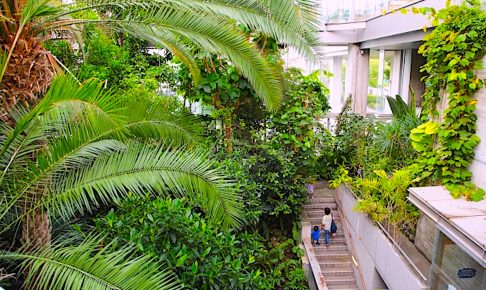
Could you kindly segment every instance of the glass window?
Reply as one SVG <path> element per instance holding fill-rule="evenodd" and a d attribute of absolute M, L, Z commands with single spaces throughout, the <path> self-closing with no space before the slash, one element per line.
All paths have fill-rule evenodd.
<path fill-rule="evenodd" d="M 391 90 L 391 84 L 392 66 L 394 54 L 394 51 L 376 50 L 370 50 L 369 67 L 368 90 L 367 113 L 378 114 L 389 113 L 388 105 L 386 100 L 386 96 L 392 95 Z"/>
<path fill-rule="evenodd" d="M 440 238 L 432 266 L 431 289 L 436 290 L 449 290 L 472 289 L 486 289 L 485 279 L 486 281 L 486 270 L 450 239 L 442 233 L 440 233 Z"/>

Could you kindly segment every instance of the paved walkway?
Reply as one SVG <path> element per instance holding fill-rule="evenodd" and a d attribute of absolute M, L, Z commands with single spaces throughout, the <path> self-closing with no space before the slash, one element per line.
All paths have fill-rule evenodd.
<path fill-rule="evenodd" d="M 337 209 L 335 198 L 336 191 L 328 188 L 326 183 L 319 182 L 316 187 L 314 198 L 309 200 L 304 206 L 304 211 L 307 215 L 312 226 L 321 225 L 322 217 L 324 214 L 324 208 L 329 207 L 334 217 L 338 230 L 335 237 L 331 237 L 331 244 L 327 248 L 324 241 L 324 234 L 322 230 L 321 234 L 320 245 L 314 245 L 314 251 L 325 279 L 326 284 L 328 289 L 345 289 L 354 290 L 358 289 L 354 271 L 352 265 L 351 257 L 341 224 L 340 215 Z"/>

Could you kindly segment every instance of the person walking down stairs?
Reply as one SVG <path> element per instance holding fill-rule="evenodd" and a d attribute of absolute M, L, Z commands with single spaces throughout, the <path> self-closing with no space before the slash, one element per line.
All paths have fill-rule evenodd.
<path fill-rule="evenodd" d="M 325 213 L 322 219 L 322 222 L 321 227 L 324 231 L 324 235 L 326 246 L 329 246 L 330 244 L 330 236 L 332 220 L 333 220 L 330 208 L 326 207 L 324 213 Z"/>

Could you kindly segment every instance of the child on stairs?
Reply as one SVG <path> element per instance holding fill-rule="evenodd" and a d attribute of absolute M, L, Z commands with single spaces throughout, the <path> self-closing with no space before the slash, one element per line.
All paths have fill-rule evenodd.
<path fill-rule="evenodd" d="M 317 245 L 321 244 L 319 243 L 320 231 L 319 226 L 314 226 L 312 231 L 311 232 L 311 242 L 312 244 L 316 243 Z"/>

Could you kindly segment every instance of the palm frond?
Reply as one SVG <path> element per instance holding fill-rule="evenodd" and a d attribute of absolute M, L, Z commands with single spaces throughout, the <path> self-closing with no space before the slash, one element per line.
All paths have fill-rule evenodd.
<path fill-rule="evenodd" d="M 124 115 L 127 116 L 126 123 L 122 129 L 127 131 L 128 136 L 132 138 L 145 139 L 149 138 L 162 143 L 176 147 L 183 146 L 189 146 L 202 142 L 202 127 L 199 119 L 193 115 L 183 112 L 169 112 L 164 108 L 161 100 L 155 98 L 148 100 L 129 100 L 125 105 Z"/>
<path fill-rule="evenodd" d="M 175 56 L 187 66 L 192 76 L 195 86 L 199 84 L 201 77 L 200 69 L 193 56 L 193 52 L 194 48 L 189 45 L 186 41 L 170 31 L 154 31 L 150 26 L 142 24 L 131 23 L 130 25 L 122 25 L 123 29 L 129 33 L 137 36 L 151 42 L 151 43 L 165 47 Z"/>
<path fill-rule="evenodd" d="M 100 248 L 100 238 L 95 236 L 87 239 L 82 243 L 77 245 L 72 245 L 68 242 L 60 242 L 47 249 L 30 254 L 18 253 L 6 253 L 0 254 L 0 260 L 22 260 L 21 269 L 28 269 L 28 275 L 25 280 L 26 286 L 37 289 L 62 289 L 80 290 L 84 289 L 97 290 L 128 289 L 144 289 L 148 290 L 165 289 L 179 289 L 178 283 L 171 272 L 159 266 L 155 258 L 144 256 L 135 256 L 131 248 L 125 247 L 115 251 L 111 250 L 109 245 Z"/>
<path fill-rule="evenodd" d="M 136 144 L 130 144 L 126 150 L 99 157 L 87 167 L 79 169 L 63 178 L 44 200 L 44 205 L 48 207 L 51 213 L 62 218 L 68 218 L 79 212 L 90 211 L 101 203 L 105 204 L 119 200 L 129 191 L 136 194 L 144 194 L 148 191 L 152 193 L 165 195 L 172 193 L 178 196 L 188 196 L 198 199 L 213 221 L 222 223 L 223 227 L 239 226 L 242 221 L 242 212 L 240 206 L 240 197 L 233 182 L 226 176 L 217 170 L 211 168 L 211 162 L 207 160 L 206 156 L 198 152 L 171 151 L 161 147 L 153 148 Z"/>
<path fill-rule="evenodd" d="M 164 31 L 169 31 L 179 36 L 184 39 L 188 39 L 199 47 L 203 47 L 211 52 L 221 54 L 227 57 L 241 72 L 250 82 L 258 95 L 266 106 L 272 110 L 279 107 L 282 94 L 282 89 L 280 80 L 280 76 L 277 72 L 260 54 L 253 44 L 248 43 L 242 33 L 237 29 L 230 25 L 225 25 L 224 19 L 213 16 L 198 15 L 193 13 L 168 8 L 166 9 L 160 9 L 147 16 L 144 21 L 151 23 L 151 30 L 158 34 L 163 34 Z"/>
<path fill-rule="evenodd" d="M 219 15 L 235 20 L 240 24 L 246 25 L 255 30 L 266 33 L 278 40 L 279 42 L 296 48 L 298 52 L 312 61 L 317 60 L 316 56 L 320 55 L 320 47 L 316 32 L 319 28 L 318 12 L 319 8 L 316 1 L 303 1 L 297 5 L 295 1 L 290 0 L 268 1 L 246 0 L 222 0 L 206 1 L 198 0 L 194 1 L 172 0 L 169 3 L 178 10 L 191 11 L 196 14 L 215 15 Z"/>

